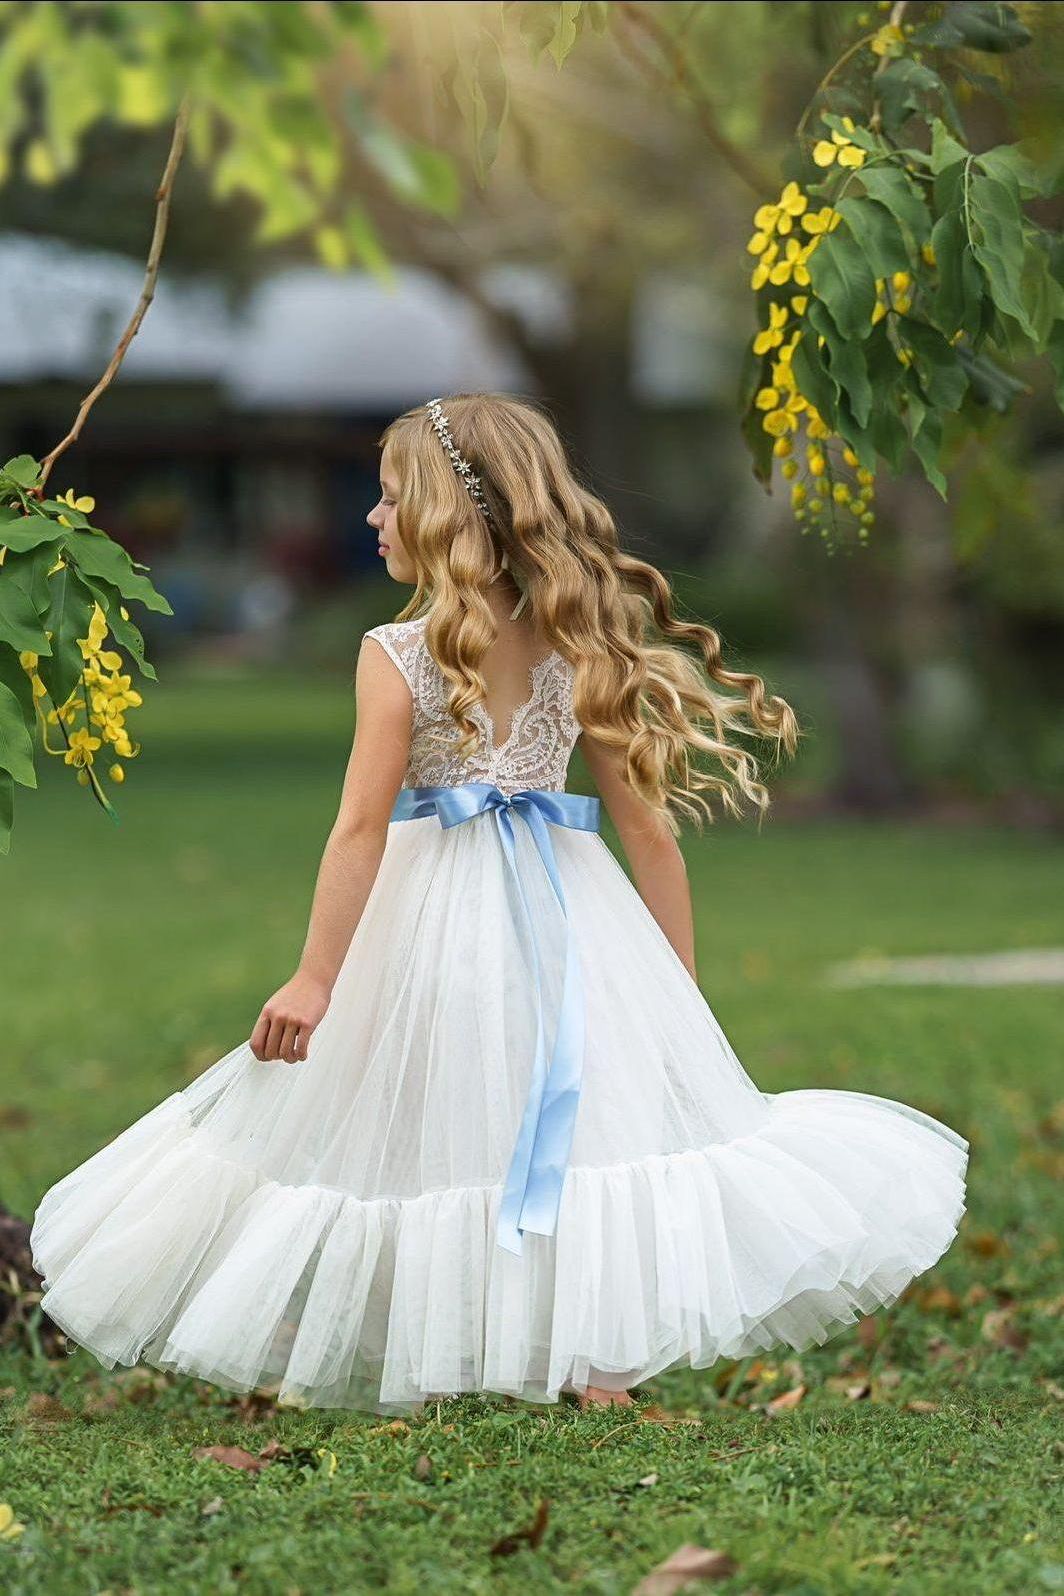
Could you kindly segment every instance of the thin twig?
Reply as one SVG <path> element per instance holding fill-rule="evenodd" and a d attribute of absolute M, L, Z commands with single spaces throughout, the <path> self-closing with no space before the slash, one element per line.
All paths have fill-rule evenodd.
<path fill-rule="evenodd" d="M 671 76 L 641 52 L 636 56 L 640 66 L 671 87 L 685 91 L 692 103 L 699 126 L 711 144 L 742 180 L 762 198 L 774 185 L 774 179 L 747 156 L 745 152 L 728 138 L 719 125 L 716 112 L 692 71 L 690 61 L 679 40 L 670 33 L 652 12 L 630 0 L 618 0 L 616 9 L 635 29 L 640 30 L 651 38 L 671 67 Z"/>
<path fill-rule="evenodd" d="M 174 177 L 182 157 L 186 139 L 190 108 L 187 96 L 178 107 L 168 158 L 156 194 L 155 223 L 141 293 L 133 314 L 119 341 L 103 375 L 82 401 L 75 420 L 69 432 L 42 461 L 40 478 L 33 492 L 40 498 L 56 460 L 78 439 L 90 410 L 115 377 L 153 299 L 167 230 Z"/>

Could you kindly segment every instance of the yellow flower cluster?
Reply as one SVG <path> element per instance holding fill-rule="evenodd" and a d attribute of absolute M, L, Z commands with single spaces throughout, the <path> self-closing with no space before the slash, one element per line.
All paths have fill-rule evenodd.
<path fill-rule="evenodd" d="M 94 765 L 97 751 L 106 744 L 122 759 L 136 758 L 141 746 L 132 744 L 125 723 L 125 710 L 142 705 L 142 695 L 133 688 L 131 675 L 121 673 L 122 657 L 116 652 L 102 647 L 108 631 L 105 612 L 98 603 L 94 605 L 87 638 L 77 639 L 83 658 L 82 683 L 89 702 L 75 690 L 62 705 L 43 713 L 39 701 L 48 692 L 38 673 L 38 654 L 27 651 L 20 654 L 20 662 L 31 678 L 33 696 L 43 723 L 43 741 L 46 752 L 63 755 L 64 763 L 75 768 L 78 781 L 85 786 L 90 780 L 87 767 Z M 47 741 L 47 725 L 73 727 L 63 748 L 52 748 Z M 118 760 L 107 769 L 112 782 L 122 783 L 126 772 Z M 77 727 L 78 711 L 87 711 L 85 724 Z M 123 619 L 128 619 L 128 612 L 120 606 Z"/>
<path fill-rule="evenodd" d="M 815 145 L 812 154 L 813 161 L 818 167 L 826 168 L 836 163 L 843 168 L 858 168 L 863 165 L 867 153 L 857 146 L 848 135 L 856 130 L 851 118 L 845 116 L 842 120 L 846 133 L 831 129 L 830 140 L 820 140 Z"/>
<path fill-rule="evenodd" d="M 838 224 L 842 217 L 829 206 L 810 212 L 808 198 L 793 180 L 785 186 L 777 203 L 759 206 L 754 218 L 755 230 L 746 247 L 749 254 L 759 257 L 751 278 L 751 287 L 755 292 L 765 285 L 782 286 L 791 282 L 800 287 L 809 287 L 810 279 L 807 263 L 821 236 Z M 807 242 L 801 241 L 800 232 L 810 235 Z"/>

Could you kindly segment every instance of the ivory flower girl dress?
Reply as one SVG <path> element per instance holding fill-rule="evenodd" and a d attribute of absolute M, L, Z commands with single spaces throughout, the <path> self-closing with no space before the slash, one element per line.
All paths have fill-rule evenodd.
<path fill-rule="evenodd" d="M 563 792 L 576 737 L 571 666 L 555 651 L 531 669 L 528 695 L 502 742 L 480 704 L 481 748 L 467 763 L 456 758 L 444 676 L 426 649 L 424 617 L 370 630 L 408 682 L 414 703 L 411 756 L 378 874 L 305 1062 L 257 1061 L 246 1040 L 48 1190 L 36 1213 L 31 1240 L 51 1319 L 106 1366 L 142 1361 L 240 1390 L 270 1385 L 283 1403 L 401 1411 L 432 1395 L 482 1389 L 550 1402 L 567 1386 L 627 1387 L 676 1365 L 701 1367 L 783 1343 L 800 1350 L 894 1299 L 949 1248 L 964 1209 L 968 1142 L 934 1117 L 899 1102 L 842 1089 L 761 1092 L 742 1068 L 698 988 L 596 829 L 598 800 Z"/>

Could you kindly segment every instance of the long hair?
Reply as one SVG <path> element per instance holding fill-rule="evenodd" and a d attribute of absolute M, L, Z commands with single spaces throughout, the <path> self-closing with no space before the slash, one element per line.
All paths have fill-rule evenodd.
<path fill-rule="evenodd" d="M 624 754 L 629 782 L 650 808 L 662 814 L 675 835 L 681 813 L 697 824 L 713 819 L 712 796 L 733 814 L 741 814 L 744 799 L 763 813 L 769 801 L 755 755 L 729 738 L 772 739 L 777 753 L 794 751 L 799 733 L 794 713 L 783 699 L 768 695 L 760 676 L 724 667 L 719 634 L 711 627 L 676 617 L 670 582 L 655 566 L 621 551 L 615 522 L 605 504 L 576 480 L 550 416 L 527 399 L 496 393 L 461 393 L 443 400 L 454 444 L 480 477 L 493 525 L 489 524 L 455 471 L 423 405 L 397 416 L 380 437 L 399 478 L 396 525 L 417 572 L 416 590 L 397 618 L 404 621 L 428 611 L 425 642 L 450 683 L 449 709 L 460 729 L 459 752 L 472 752 L 480 732 L 468 712 L 487 692 L 480 665 L 498 630 L 484 591 L 505 553 L 527 586 L 531 614 L 540 632 L 574 668 L 574 713 L 584 732 Z"/>

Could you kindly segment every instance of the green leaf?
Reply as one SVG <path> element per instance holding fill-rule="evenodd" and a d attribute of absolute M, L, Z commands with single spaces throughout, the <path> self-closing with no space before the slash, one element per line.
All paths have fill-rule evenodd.
<path fill-rule="evenodd" d="M 834 431 L 837 427 L 837 399 L 834 381 L 824 364 L 821 353 L 807 334 L 800 339 L 794 348 L 791 365 L 798 391 L 816 408 L 824 422 Z"/>
<path fill-rule="evenodd" d="M 56 708 L 61 706 L 79 684 L 84 660 L 77 639 L 87 637 L 93 606 L 93 597 L 74 571 L 67 565 L 51 579 L 51 603 L 44 620 L 45 629 L 51 632 L 52 657 L 39 660 L 38 672 Z"/>
<path fill-rule="evenodd" d="M 7 855 L 10 851 L 11 836 L 13 827 L 14 793 L 13 777 L 7 771 L 0 771 L 0 855 Z"/>
<path fill-rule="evenodd" d="M 1030 392 L 1030 386 L 999 367 L 985 355 L 976 353 L 962 344 L 957 346 L 958 356 L 968 376 L 970 394 L 976 403 L 988 406 L 1002 415 L 1010 409 L 1015 398 L 1021 393 Z"/>
<path fill-rule="evenodd" d="M 934 314 L 938 327 L 948 338 L 960 330 L 973 335 L 980 326 L 984 288 L 983 274 L 970 248 L 963 218 L 958 211 L 950 211 L 936 222 L 930 239 L 937 263 L 938 287 L 934 299 Z"/>
<path fill-rule="evenodd" d="M 557 20 L 554 35 L 547 47 L 559 70 L 574 46 L 578 35 L 578 21 L 581 10 L 581 0 L 562 0 L 557 9 Z"/>
<path fill-rule="evenodd" d="M 45 655 L 51 652 L 29 590 L 8 569 L 9 555 L 0 569 L 0 640 L 16 651 L 30 651 Z M 27 571 L 27 581 L 31 574 Z"/>
<path fill-rule="evenodd" d="M 1013 183 L 1022 198 L 1049 197 L 1059 192 L 1064 184 L 1064 150 L 1058 145 L 1049 161 L 1041 161 L 1033 154 L 1028 154 L 1021 145 L 999 145 L 977 156 L 977 164 L 988 176 Z M 1035 146 L 1029 141 L 1023 141 L 1033 153 Z"/>
<path fill-rule="evenodd" d="M 837 202 L 836 207 L 862 250 L 875 278 L 886 278 L 894 272 L 910 269 L 910 256 L 901 230 L 892 213 L 877 201 L 865 198 L 845 197 Z"/>
<path fill-rule="evenodd" d="M 885 206 L 918 245 L 926 241 L 930 233 L 931 219 L 920 188 L 896 163 L 866 165 L 860 169 L 860 179 L 868 196 Z"/>
<path fill-rule="evenodd" d="M 888 132 L 896 136 L 912 114 L 924 111 L 927 96 L 935 96 L 953 119 L 958 119 L 949 90 L 939 75 L 923 63 L 903 55 L 883 66 L 876 77 L 876 91 L 881 102 L 884 124 Z"/>
<path fill-rule="evenodd" d="M 911 317 L 904 317 L 899 328 L 899 335 L 915 356 L 917 376 L 929 406 L 938 410 L 954 411 L 960 406 L 968 387 L 968 376 L 954 346 L 935 328 Z"/>
<path fill-rule="evenodd" d="M 953 163 L 966 160 L 969 154 L 968 149 L 954 138 L 941 119 L 937 117 L 932 120 L 931 161 L 931 169 L 936 175 Z"/>
<path fill-rule="evenodd" d="M 901 471 L 909 441 L 905 427 L 895 410 L 877 407 L 870 420 L 869 431 L 878 454 L 887 462 L 895 476 Z"/>
<path fill-rule="evenodd" d="M 7 545 L 10 549 L 20 552 L 51 542 L 59 541 L 65 534 L 67 529 L 48 517 L 34 513 L 25 516 L 18 510 L 0 509 L 0 545 Z"/>
<path fill-rule="evenodd" d="M 863 430 L 867 424 L 871 412 L 873 395 L 865 359 L 864 344 L 854 339 L 829 340 L 827 345 L 829 370 L 832 379 L 848 398 L 851 412 L 857 427 Z"/>
<path fill-rule="evenodd" d="M 1023 47 L 1030 42 L 1032 35 L 1023 24 L 1012 6 L 988 0 L 972 3 L 952 3 L 940 17 L 916 30 L 910 38 L 910 44 L 918 48 L 926 46 L 942 49 L 964 48 L 992 53 L 1007 53 Z"/>
<path fill-rule="evenodd" d="M 824 236 L 808 261 L 813 292 L 827 305 L 835 323 L 843 337 L 865 338 L 870 330 L 876 295 L 874 275 L 860 246 L 844 224 Z"/>
<path fill-rule="evenodd" d="M 80 569 L 88 575 L 103 578 L 112 584 L 126 599 L 133 598 L 144 604 L 146 608 L 167 615 L 173 615 L 172 607 L 147 578 L 134 572 L 133 565 L 127 552 L 105 534 L 98 532 L 92 533 L 75 530 L 66 532 L 65 543 L 70 555 Z"/>
<path fill-rule="evenodd" d="M 1064 321 L 1058 321 L 1054 328 L 1048 343 L 1047 350 L 1055 375 L 1055 396 L 1058 406 L 1064 411 Z"/>
<path fill-rule="evenodd" d="M 947 481 L 939 466 L 938 461 L 942 438 L 942 420 L 935 410 L 926 408 L 916 395 L 910 395 L 908 411 L 910 426 L 910 437 L 913 449 L 923 468 L 927 479 L 945 501 L 947 497 Z"/>
<path fill-rule="evenodd" d="M 1013 317 L 1033 340 L 1038 336 L 1024 299 L 1024 241 L 1018 195 L 1014 184 L 974 173 L 968 185 L 969 207 L 972 223 L 972 251 L 985 274 L 990 295 L 999 310 Z"/>
<path fill-rule="evenodd" d="M 33 762 L 33 748 L 31 730 L 27 725 L 20 699 L 5 678 L 9 673 L 8 660 L 15 656 L 7 655 L 0 661 L 0 769 L 9 773 L 11 777 L 21 785 L 34 788 L 38 785 Z M 22 670 L 14 658 L 14 669 Z"/>
<path fill-rule="evenodd" d="M 122 597 L 117 589 L 105 581 L 91 579 L 83 575 L 82 580 L 106 614 L 109 630 L 117 644 L 131 655 L 141 674 L 152 680 L 157 680 L 156 672 L 145 655 L 143 634 L 135 624 L 121 615 Z"/>
<path fill-rule="evenodd" d="M 0 470 L 23 488 L 30 488 L 36 485 L 40 475 L 41 468 L 39 463 L 32 455 L 24 454 L 8 460 Z"/>

